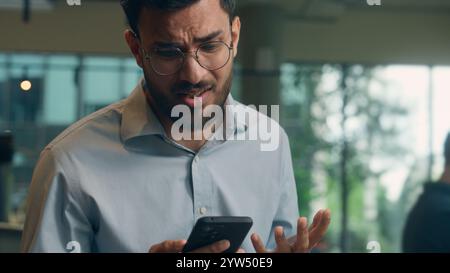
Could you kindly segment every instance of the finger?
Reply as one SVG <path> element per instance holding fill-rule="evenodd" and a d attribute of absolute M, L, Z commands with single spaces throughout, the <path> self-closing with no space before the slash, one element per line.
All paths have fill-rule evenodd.
<path fill-rule="evenodd" d="M 162 242 L 162 243 L 151 246 L 150 251 L 149 249 L 149 253 L 164 253 L 168 251 L 166 251 L 167 241 L 166 241 Z"/>
<path fill-rule="evenodd" d="M 331 220 L 331 217 L 329 209 L 323 211 L 322 216 L 319 223 L 316 227 L 311 230 L 311 232 L 314 236 L 314 234 L 322 235 L 322 237 L 325 233 Z"/>
<path fill-rule="evenodd" d="M 168 240 L 158 244 L 154 245 L 150 248 L 149 253 L 172 253 L 181 252 L 181 251 L 184 246 L 186 242 L 186 240 Z"/>
<path fill-rule="evenodd" d="M 177 240 L 179 241 L 175 241 L 174 246 L 174 248 L 175 252 L 179 253 L 182 252 L 183 249 L 187 242 L 187 240 Z"/>
<path fill-rule="evenodd" d="M 284 234 L 284 230 L 283 227 L 279 226 L 277 227 L 276 227 L 274 232 L 275 234 L 275 239 L 277 246 L 276 248 L 277 252 L 281 252 L 282 253 L 286 252 L 287 253 L 291 252 L 291 246 L 287 240 Z"/>
<path fill-rule="evenodd" d="M 313 221 L 309 229 L 310 232 L 315 228 L 317 227 L 321 220 L 323 215 L 324 210 L 319 210 L 315 215 L 313 219 Z"/>
<path fill-rule="evenodd" d="M 236 253 L 246 253 L 246 252 L 243 248 L 239 248 Z"/>
<path fill-rule="evenodd" d="M 254 248 L 256 252 L 257 253 L 265 253 L 267 252 L 263 243 L 260 237 L 255 233 L 253 235 L 252 233 L 251 240 Z"/>
<path fill-rule="evenodd" d="M 230 242 L 227 240 L 222 240 L 212 244 L 205 247 L 200 248 L 193 251 L 190 253 L 221 253 L 228 249 L 230 246 Z"/>
<path fill-rule="evenodd" d="M 148 253 L 157 253 L 158 251 L 159 245 L 152 245 L 149 250 Z"/>
<path fill-rule="evenodd" d="M 310 243 L 310 247 L 313 247 L 322 240 L 328 228 L 331 221 L 331 214 L 329 209 L 328 209 L 323 212 L 323 215 L 319 224 L 312 230 L 311 231 L 309 237 Z"/>
<path fill-rule="evenodd" d="M 297 222 L 297 239 L 295 244 L 294 245 L 294 252 L 301 253 L 308 252 L 309 250 L 309 234 L 307 224 L 307 218 L 304 217 L 300 217 Z"/>

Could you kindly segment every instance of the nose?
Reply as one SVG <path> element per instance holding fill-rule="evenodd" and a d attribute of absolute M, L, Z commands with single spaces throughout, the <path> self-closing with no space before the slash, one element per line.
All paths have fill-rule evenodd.
<path fill-rule="evenodd" d="M 185 57 L 184 63 L 179 73 L 180 80 L 183 81 L 189 82 L 193 84 L 196 84 L 203 80 L 204 78 L 209 71 L 201 66 L 198 62 L 195 56 L 195 53 L 187 53 Z"/>

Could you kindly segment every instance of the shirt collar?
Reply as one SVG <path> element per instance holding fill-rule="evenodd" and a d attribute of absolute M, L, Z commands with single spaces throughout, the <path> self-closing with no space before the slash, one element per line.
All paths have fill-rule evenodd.
<path fill-rule="evenodd" d="M 240 133 L 245 132 L 248 127 L 247 123 L 246 125 L 246 120 L 241 118 L 243 116 L 241 115 L 237 115 L 243 105 L 242 105 L 234 100 L 231 94 L 230 93 L 225 103 L 225 107 L 230 106 L 231 106 L 231 110 L 233 122 L 231 122 L 228 118 L 226 121 L 226 127 L 228 131 L 226 132 L 232 132 L 226 136 L 226 140 L 230 138 L 232 134 L 236 134 Z"/>
<path fill-rule="evenodd" d="M 129 96 L 125 99 L 121 125 L 120 129 L 122 140 L 126 142 L 131 139 L 138 137 L 152 135 L 165 135 L 164 129 L 159 120 L 151 109 L 146 99 L 143 86 L 145 82 L 142 78 Z M 232 105 L 232 114 L 234 122 L 227 121 L 226 123 L 227 129 L 230 128 L 232 133 L 236 134 L 237 133 L 244 132 L 248 127 L 244 120 L 236 118 L 236 112 L 242 105 L 235 101 L 230 93 L 225 103 L 225 106 Z"/>
<path fill-rule="evenodd" d="M 124 142 L 136 137 L 151 135 L 164 135 L 163 127 L 154 113 L 148 105 L 144 92 L 143 85 L 144 82 L 142 78 L 136 87 L 125 101 L 122 117 L 121 130 L 121 136 Z"/>

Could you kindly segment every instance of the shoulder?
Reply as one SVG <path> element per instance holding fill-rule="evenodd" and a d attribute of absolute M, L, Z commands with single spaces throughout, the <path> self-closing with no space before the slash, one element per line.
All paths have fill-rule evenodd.
<path fill-rule="evenodd" d="M 114 103 L 91 114 L 74 123 L 62 132 L 46 146 L 44 150 L 66 150 L 73 146 L 71 144 L 83 144 L 88 145 L 88 143 L 93 142 L 98 138 L 107 137 L 107 132 L 118 131 L 120 126 L 122 112 L 124 105 L 124 101 L 119 101 L 121 102 Z"/>
<path fill-rule="evenodd" d="M 101 147 L 110 147 L 120 142 L 120 129 L 122 110 L 123 112 L 124 101 L 112 104 L 89 115 L 73 124 L 63 131 L 44 148 L 40 155 L 35 171 L 47 170 L 50 172 L 63 172 L 71 177 L 76 177 L 76 166 L 84 164 L 87 159 L 92 158 L 96 155 L 98 155 L 98 151 L 105 150 Z"/>

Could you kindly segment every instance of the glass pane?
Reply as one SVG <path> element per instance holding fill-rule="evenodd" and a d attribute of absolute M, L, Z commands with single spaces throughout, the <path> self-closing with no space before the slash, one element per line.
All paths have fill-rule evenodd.
<path fill-rule="evenodd" d="M 77 103 L 75 79 L 75 72 L 74 67 L 67 66 L 64 70 L 54 65 L 50 65 L 45 78 L 46 86 L 44 104 L 43 123 L 46 125 L 67 125 L 73 122 L 77 119 L 76 106 Z"/>
<path fill-rule="evenodd" d="M 437 161 L 435 166 L 437 169 L 434 173 L 438 175 L 442 170 L 444 158 L 443 157 L 443 144 L 448 133 L 450 133 L 450 112 L 449 108 L 450 96 L 450 67 L 436 67 L 433 72 L 433 85 L 434 89 L 433 100 L 433 129 L 434 129 L 433 133 L 434 137 L 433 142 L 433 151 L 436 156 Z"/>
<path fill-rule="evenodd" d="M 121 97 L 122 76 L 121 75 L 121 60 L 118 58 L 94 57 L 86 57 L 83 61 L 82 81 L 83 101 L 84 115 L 91 113 L 112 103 L 119 100 Z"/>
<path fill-rule="evenodd" d="M 71 69 L 77 66 L 80 62 L 79 57 L 70 55 L 49 55 L 47 59 L 48 65 L 54 68 L 59 67 L 57 68 L 64 69 Z"/>
<path fill-rule="evenodd" d="M 6 54 L 0 54 L 0 130 L 1 130 L 6 126 L 7 112 L 7 93 L 6 95 L 7 89 L 7 80 L 8 78 L 6 64 L 7 58 Z"/>
<path fill-rule="evenodd" d="M 341 175 L 344 161 L 347 174 L 345 181 L 349 190 L 348 196 L 349 242 L 351 252 L 367 252 L 367 242 L 374 240 L 381 243 L 383 252 L 400 252 L 400 242 L 404 221 L 411 205 L 415 202 L 424 182 L 428 180 L 429 154 L 429 128 L 430 70 L 428 66 L 407 66 L 395 65 L 370 67 L 361 65 L 317 64 L 288 64 L 281 66 L 282 102 L 282 124 L 290 138 L 295 174 L 299 190 L 299 207 L 303 215 L 311 215 L 320 208 L 330 207 L 334 213 L 326 251 L 339 251 L 342 212 L 341 186 L 344 179 Z M 433 117 L 432 152 L 440 158 L 433 174 L 436 179 L 442 170 L 442 145 L 450 126 L 448 111 L 450 67 L 438 67 L 433 70 L 433 85 L 434 89 L 432 109 Z M 342 154 L 343 140 L 346 140 L 347 154 Z"/>

